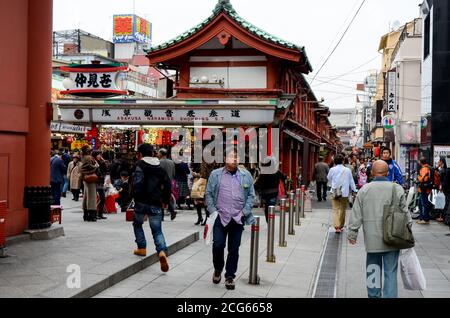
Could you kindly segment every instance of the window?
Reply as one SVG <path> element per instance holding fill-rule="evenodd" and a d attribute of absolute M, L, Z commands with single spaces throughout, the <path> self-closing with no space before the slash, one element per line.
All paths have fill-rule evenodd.
<path fill-rule="evenodd" d="M 427 58 L 430 53 L 430 39 L 431 41 L 430 32 L 431 31 L 430 28 L 431 28 L 430 23 L 430 13 L 426 18 L 424 24 L 424 60 Z"/>

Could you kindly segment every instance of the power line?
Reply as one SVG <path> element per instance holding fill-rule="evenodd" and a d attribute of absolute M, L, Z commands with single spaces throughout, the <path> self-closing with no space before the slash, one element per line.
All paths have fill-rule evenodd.
<path fill-rule="evenodd" d="M 353 23 L 359 13 L 366 1 L 367 0 L 363 0 L 361 3 L 361 4 L 350 22 L 348 26 L 344 32 L 340 39 L 334 48 L 325 61 L 319 69 L 314 78 L 313 79 L 311 84 L 313 83 L 317 75 L 318 75 L 329 60 L 339 46 L 343 39 Z"/>

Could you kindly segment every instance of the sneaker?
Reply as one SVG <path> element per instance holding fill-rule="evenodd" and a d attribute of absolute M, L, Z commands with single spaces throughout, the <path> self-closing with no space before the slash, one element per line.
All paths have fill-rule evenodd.
<path fill-rule="evenodd" d="M 171 219 L 172 221 L 175 220 L 176 216 L 177 216 L 177 212 L 173 212 L 172 214 L 171 212 Z"/>
<path fill-rule="evenodd" d="M 226 279 L 225 284 L 227 290 L 235 290 L 235 284 L 234 279 L 229 277 L 229 278 Z"/>
<path fill-rule="evenodd" d="M 222 273 L 219 271 L 214 271 L 213 278 L 213 283 L 217 285 L 218 284 L 220 284 L 222 277 Z"/>
<path fill-rule="evenodd" d="M 341 234 L 342 233 L 342 229 L 338 228 L 336 228 L 335 231 L 336 234 Z"/>
<path fill-rule="evenodd" d="M 167 259 L 167 257 L 164 251 L 161 251 L 159 254 L 159 259 L 161 267 L 161 271 L 165 273 L 169 271 L 169 265 Z"/>

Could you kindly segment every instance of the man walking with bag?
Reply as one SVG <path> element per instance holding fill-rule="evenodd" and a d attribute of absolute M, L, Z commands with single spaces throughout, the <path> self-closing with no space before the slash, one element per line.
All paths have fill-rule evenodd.
<path fill-rule="evenodd" d="M 329 170 L 328 179 L 331 184 L 332 192 L 333 217 L 335 230 L 337 234 L 342 233 L 345 223 L 346 211 L 349 205 L 349 197 L 357 192 L 356 186 L 350 169 L 343 166 L 344 158 L 342 155 L 337 155 L 334 160 L 335 165 L 336 166 Z M 354 191 L 351 194 L 350 190 Z"/>
<path fill-rule="evenodd" d="M 214 225 L 213 232 L 213 261 L 215 270 L 213 276 L 213 284 L 220 284 L 222 277 L 222 272 L 225 266 L 224 255 L 224 251 L 228 236 L 228 255 L 226 264 L 225 283 L 227 290 L 235 290 L 235 284 L 236 272 L 238 267 L 239 251 L 244 224 L 250 225 L 254 224 L 255 220 L 252 211 L 255 194 L 252 175 L 246 170 L 238 167 L 238 160 L 236 152 L 232 152 L 227 155 L 225 167 L 212 172 L 208 181 L 205 197 L 208 209 L 211 214 L 218 212 L 218 216 Z"/>
<path fill-rule="evenodd" d="M 133 225 L 138 249 L 134 251 L 134 255 L 145 257 L 147 254 L 147 243 L 143 229 L 143 225 L 146 214 L 148 217 L 154 241 L 160 262 L 162 272 L 168 272 L 169 268 L 167 260 L 167 248 L 165 239 L 162 230 L 163 205 L 167 206 L 169 202 L 171 193 L 171 183 L 167 174 L 160 165 L 159 159 L 154 156 L 154 147 L 148 144 L 143 144 L 138 147 L 140 160 L 137 164 L 134 176 L 134 190 L 135 212 Z"/>
<path fill-rule="evenodd" d="M 400 211 L 404 211 L 408 223 L 411 223 L 411 217 L 407 210 L 405 194 L 403 189 L 400 185 L 393 183 L 388 179 L 389 169 L 388 164 L 383 161 L 378 161 L 373 164 L 372 171 L 374 181 L 360 190 L 356 198 L 350 218 L 348 240 L 354 246 L 357 242 L 358 232 L 361 226 L 363 226 L 364 234 L 364 241 L 367 253 L 366 269 L 368 294 L 369 298 L 397 298 L 398 294 L 397 277 L 400 248 L 393 244 L 387 245 L 385 239 L 385 231 L 390 232 L 386 227 L 390 224 L 384 220 L 385 210 L 386 206 L 392 207 L 396 212 Z M 382 278 L 384 272 L 384 282 L 382 287 Z"/>

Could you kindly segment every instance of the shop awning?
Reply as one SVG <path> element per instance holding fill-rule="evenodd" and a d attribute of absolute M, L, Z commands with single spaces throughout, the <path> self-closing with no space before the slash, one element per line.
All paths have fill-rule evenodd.
<path fill-rule="evenodd" d="M 285 130 L 287 129 L 283 130 L 283 134 L 284 133 L 289 136 L 293 138 L 302 143 L 304 143 L 304 138 L 293 132 L 289 130 Z"/>
<path fill-rule="evenodd" d="M 232 125 L 241 126 L 253 125 L 257 126 L 271 124 L 275 121 L 275 111 L 279 101 L 275 99 L 263 100 L 249 100 L 245 99 L 239 100 L 129 100 L 125 99 L 119 100 L 79 100 L 61 100 L 56 103 L 61 112 L 61 120 L 66 123 L 79 124 L 92 123 L 114 125 L 126 124 L 143 125 L 192 125 L 197 121 L 201 121 L 203 125 L 214 126 Z"/>

